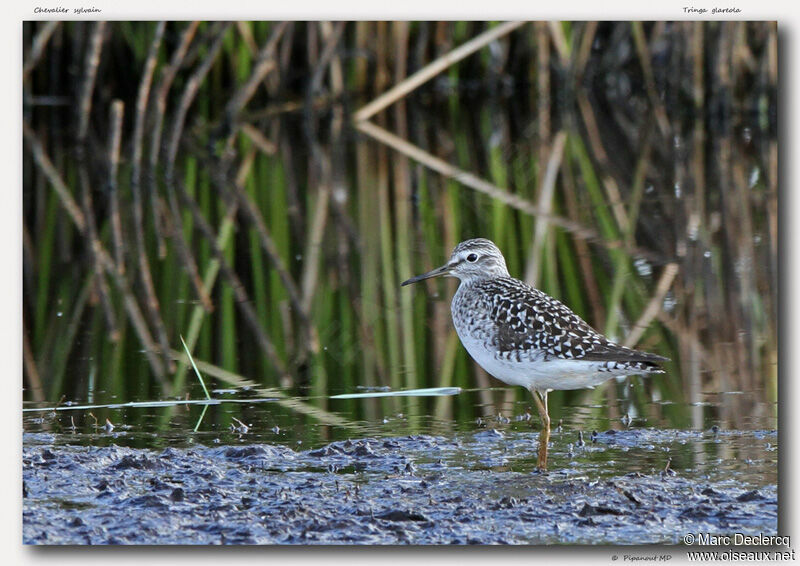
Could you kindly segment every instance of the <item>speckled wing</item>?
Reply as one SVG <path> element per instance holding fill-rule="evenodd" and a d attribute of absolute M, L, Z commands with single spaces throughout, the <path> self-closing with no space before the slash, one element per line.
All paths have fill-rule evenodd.
<path fill-rule="evenodd" d="M 561 302 L 513 278 L 499 278 L 478 284 L 488 287 L 484 296 L 492 297 L 489 316 L 496 328 L 495 345 L 498 351 L 529 353 L 546 361 L 553 359 L 569 359 L 591 361 L 610 361 L 647 366 L 667 359 L 660 356 L 627 348 L 614 343 L 597 332 Z"/>

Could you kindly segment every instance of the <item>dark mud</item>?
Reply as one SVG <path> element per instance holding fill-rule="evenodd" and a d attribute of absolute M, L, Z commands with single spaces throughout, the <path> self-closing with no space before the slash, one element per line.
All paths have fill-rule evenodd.
<path fill-rule="evenodd" d="M 680 544 L 684 534 L 701 532 L 777 535 L 777 486 L 759 470 L 776 468 L 775 431 L 714 434 L 691 431 L 636 429 L 587 435 L 584 446 L 579 441 L 559 444 L 550 473 L 534 471 L 536 434 L 485 430 L 455 438 L 428 436 L 374 438 L 335 442 L 302 452 L 283 445 L 253 444 L 149 450 L 112 445 L 103 447 L 54 444 L 54 434 L 25 434 L 23 452 L 23 539 L 26 544 L 645 544 L 649 543 Z M 759 459 L 742 461 L 743 447 L 758 447 Z M 680 446 L 689 446 L 690 461 L 681 464 Z M 708 448 L 721 443 L 730 445 L 719 454 Z M 750 468 L 757 473 L 739 473 Z"/>

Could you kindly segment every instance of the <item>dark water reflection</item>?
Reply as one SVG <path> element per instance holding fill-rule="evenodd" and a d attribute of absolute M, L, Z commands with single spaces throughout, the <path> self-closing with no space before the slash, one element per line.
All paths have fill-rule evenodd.
<path fill-rule="evenodd" d="M 492 238 L 505 253 L 511 272 L 562 300 L 604 334 L 671 358 L 661 378 L 610 384 L 589 392 L 552 392 L 554 416 L 568 422 L 588 410 L 600 431 L 628 414 L 667 429 L 704 430 L 713 419 L 724 429 L 753 430 L 775 420 L 777 392 L 777 159 L 773 25 L 767 22 L 654 22 L 642 26 L 628 22 L 533 23 L 431 81 L 377 115 L 369 123 L 405 143 L 379 138 L 353 123 L 354 111 L 389 84 L 388 76 L 423 66 L 450 32 L 478 32 L 484 24 L 386 23 L 392 29 L 404 29 L 418 49 L 404 62 L 387 62 L 372 45 L 336 49 L 331 66 L 379 65 L 375 83 L 340 89 L 305 58 L 305 48 L 319 40 L 314 23 L 298 23 L 281 40 L 282 89 L 271 83 L 231 122 L 219 112 L 242 85 L 225 77 L 247 75 L 250 67 L 232 71 L 238 49 L 250 49 L 253 37 L 264 42 L 276 28 L 267 23 L 227 26 L 202 23 L 189 54 L 197 59 L 219 37 L 229 42 L 189 110 L 172 154 L 154 144 L 154 161 L 143 166 L 142 260 L 133 254 L 136 228 L 130 166 L 122 158 L 117 183 L 124 251 L 119 252 L 108 213 L 114 206 L 105 161 L 110 103 L 123 100 L 129 118 L 143 62 L 133 56 L 128 37 L 151 39 L 156 24 L 108 23 L 102 56 L 127 54 L 135 63 L 99 66 L 88 145 L 102 162 L 74 160 L 75 109 L 27 102 L 24 190 L 24 323 L 26 339 L 26 400 L 116 402 L 202 395 L 183 367 L 169 368 L 185 335 L 196 358 L 265 387 L 285 387 L 288 397 L 309 396 L 313 405 L 365 424 L 402 412 L 416 428 L 487 419 L 499 412 L 517 415 L 529 402 L 523 390 L 488 390 L 498 383 L 476 368 L 457 341 L 448 314 L 453 281 L 400 290 L 398 282 L 441 263 L 458 240 L 478 236 Z M 79 23 L 59 27 L 38 68 L 25 83 L 26 93 L 60 95 L 84 61 L 78 54 L 96 28 Z M 94 279 L 93 243 L 76 231 L 43 170 L 36 147 L 45 153 L 76 202 L 90 195 L 100 243 L 120 257 L 130 280 Z M 467 400 L 328 401 L 327 396 L 364 387 L 416 388 L 440 386 L 480 389 Z M 230 416 L 287 431 L 306 418 L 282 406 L 271 424 L 239 405 L 209 408 L 205 425 L 227 427 Z M 547 65 L 537 67 L 538 40 L 567 29 L 585 61 L 546 50 Z M 186 418 L 179 430 L 191 430 L 199 415 L 195 408 L 171 410 L 171 415 L 109 414 L 113 422 L 158 420 L 163 435 L 172 419 Z M 175 125 L 180 89 L 194 70 L 180 67 L 166 107 L 166 125 Z M 141 264 L 149 266 L 159 311 L 148 314 Z M 168 23 L 163 50 L 172 54 L 188 23 Z M 637 29 L 650 41 L 650 71 L 643 71 Z M 552 192 L 545 191 L 545 172 L 551 161 L 555 170 Z M 211 281 L 207 296 L 200 296 L 196 282 L 201 274 Z M 345 23 L 345 43 L 355 36 L 347 26 L 367 29 L 374 24 Z M 133 143 L 128 128 L 122 128 L 123 155 Z M 130 305 L 138 305 L 143 324 L 133 324 Z M 735 43 L 741 57 L 725 58 Z M 39 24 L 25 26 L 29 40 Z M 231 384 L 214 377 L 215 388 Z"/>
<path fill-rule="evenodd" d="M 528 403 L 503 401 L 504 389 L 463 391 L 459 396 L 434 399 L 416 398 L 328 400 L 328 411 L 344 421 L 343 427 L 300 416 L 268 399 L 242 404 L 222 401 L 212 406 L 201 416 L 201 406 L 152 408 L 92 409 L 100 427 L 85 409 L 25 414 L 24 432 L 48 434 L 26 437 L 36 445 L 45 440 L 50 446 L 124 446 L 153 449 L 176 447 L 261 444 L 282 445 L 295 450 L 311 450 L 331 442 L 367 438 L 386 438 L 421 434 L 468 442 L 473 436 L 495 438 L 503 448 L 492 454 L 478 449 L 471 459 L 458 464 L 472 468 L 509 468 L 518 471 L 533 471 L 535 464 L 534 452 L 539 424 Z M 592 475 L 605 476 L 635 472 L 649 473 L 669 467 L 688 477 L 701 477 L 710 474 L 728 474 L 759 486 L 777 483 L 777 438 L 775 417 L 750 415 L 734 430 L 721 421 L 722 406 L 710 401 L 684 410 L 701 414 L 701 427 L 675 428 L 672 412 L 678 409 L 671 401 L 647 404 L 645 413 L 623 412 L 622 418 L 611 418 L 606 406 L 573 404 L 550 408 L 554 426 L 552 468 L 569 468 Z M 435 410 L 457 415 L 469 404 L 483 417 L 459 421 L 431 414 Z M 358 419 L 353 404 L 369 404 L 377 417 L 370 420 Z M 617 406 L 633 408 L 628 399 L 615 399 Z M 110 430 L 101 428 L 107 418 L 115 427 Z M 320 399 L 302 398 L 303 402 L 319 405 Z M 769 407 L 763 407 L 761 413 L 769 416 Z M 750 398 L 753 394 L 741 393 L 736 396 Z M 499 400 L 485 403 L 487 397 Z"/>

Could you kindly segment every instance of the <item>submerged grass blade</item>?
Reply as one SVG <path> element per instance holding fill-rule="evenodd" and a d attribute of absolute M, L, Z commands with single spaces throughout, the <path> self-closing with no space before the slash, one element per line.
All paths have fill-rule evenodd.
<path fill-rule="evenodd" d="M 409 390 L 393 391 L 382 391 L 359 393 L 334 395 L 329 397 L 329 399 L 349 399 L 366 398 L 389 397 L 428 397 L 456 395 L 462 393 L 462 388 L 458 387 L 439 387 L 437 388 L 426 388 Z"/>
<path fill-rule="evenodd" d="M 207 399 L 212 399 L 205 384 L 201 374 L 196 365 L 189 349 L 184 340 L 182 335 L 179 336 L 188 357 L 192 367 L 202 387 Z"/>
<path fill-rule="evenodd" d="M 197 400 L 179 400 L 145 401 L 104 404 L 98 404 L 92 403 L 80 405 L 61 405 L 53 407 L 43 407 L 27 408 L 23 409 L 23 413 L 42 412 L 52 412 L 75 411 L 97 409 L 149 408 L 167 407 L 172 408 L 177 406 L 194 405 L 217 405 L 223 402 L 217 399 L 199 399 Z M 260 401 L 257 399 L 248 399 L 246 400 L 227 400 L 224 402 L 235 403 L 246 402 L 248 403 Z M 263 401 L 274 401 L 274 399 L 270 398 Z"/>
<path fill-rule="evenodd" d="M 290 409 L 298 413 L 308 415 L 328 425 L 350 428 L 354 428 L 355 424 L 343 417 L 311 405 L 303 400 L 290 397 L 281 390 L 274 388 L 268 388 L 260 387 L 259 384 L 242 376 L 201 360 L 196 360 L 197 367 L 209 375 L 239 388 L 248 388 L 265 397 L 271 397 L 277 404 Z M 176 360 L 183 361 L 184 354 L 172 349 L 171 354 Z"/>
<path fill-rule="evenodd" d="M 209 405 L 207 404 L 205 405 L 204 405 L 200 416 L 193 430 L 193 432 L 197 432 L 207 411 Z"/>

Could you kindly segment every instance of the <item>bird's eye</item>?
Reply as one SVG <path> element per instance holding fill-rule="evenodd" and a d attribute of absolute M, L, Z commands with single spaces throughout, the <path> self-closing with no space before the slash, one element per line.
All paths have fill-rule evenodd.
<path fill-rule="evenodd" d="M 466 259 L 470 262 L 474 262 L 477 261 L 478 257 L 477 254 L 473 253 L 472 253 L 468 255 Z"/>

